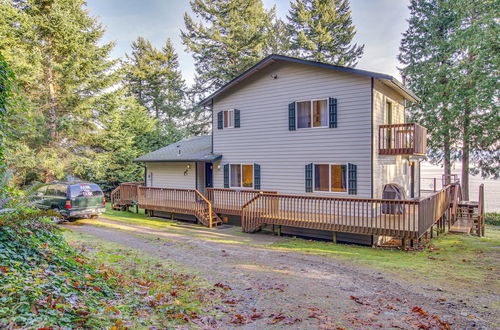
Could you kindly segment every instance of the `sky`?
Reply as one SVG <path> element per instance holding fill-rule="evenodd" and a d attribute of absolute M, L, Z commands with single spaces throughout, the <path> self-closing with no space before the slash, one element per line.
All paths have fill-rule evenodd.
<path fill-rule="evenodd" d="M 139 35 L 148 39 L 157 47 L 162 47 L 167 37 L 171 39 L 179 56 L 180 68 L 187 83 L 191 84 L 194 78 L 195 72 L 194 63 L 191 54 L 187 53 L 180 37 L 180 30 L 184 28 L 183 16 L 185 12 L 191 13 L 188 0 L 87 0 L 88 8 L 93 16 L 97 16 L 106 29 L 103 42 L 113 41 L 116 45 L 112 53 L 112 57 L 123 57 L 126 53 L 130 53 L 130 45 Z M 409 13 L 408 6 L 410 0 L 351 0 L 352 19 L 357 31 L 353 43 L 365 44 L 364 53 L 356 68 L 389 74 L 399 79 L 397 55 L 402 33 L 407 29 Z M 288 12 L 290 0 L 263 0 L 266 7 L 270 8 L 275 4 L 278 17 L 285 18 Z"/>

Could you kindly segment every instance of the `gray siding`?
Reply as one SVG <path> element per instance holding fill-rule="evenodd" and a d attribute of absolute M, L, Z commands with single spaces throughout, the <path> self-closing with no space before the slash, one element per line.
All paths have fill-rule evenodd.
<path fill-rule="evenodd" d="M 305 194 L 304 166 L 309 163 L 352 163 L 358 166 L 358 197 L 371 197 L 371 78 L 298 64 L 280 63 L 272 66 L 256 74 L 214 101 L 213 115 L 214 152 L 223 154 L 219 169 L 214 165 L 214 187 L 223 187 L 223 163 L 257 163 L 261 165 L 261 190 L 276 190 L 283 193 Z M 336 97 L 338 101 L 338 128 L 317 128 L 288 131 L 288 104 L 294 101 L 325 98 Z M 241 128 L 217 130 L 217 112 L 235 108 L 241 110 Z M 315 193 L 308 194 L 338 196 L 347 196 L 339 193 Z M 277 74 L 277 79 L 272 79 L 271 74 Z"/>
<path fill-rule="evenodd" d="M 400 123 L 405 123 L 405 113 L 404 98 L 399 94 L 379 81 L 375 79 L 373 95 L 374 99 L 373 101 L 374 109 L 373 115 L 374 117 L 374 148 L 373 152 L 374 166 L 374 198 L 381 198 L 384 185 L 388 183 L 395 183 L 401 185 L 406 191 L 408 197 L 410 196 L 409 191 L 410 175 L 410 171 L 408 167 L 408 158 L 402 156 L 382 155 L 378 155 L 379 125 L 387 124 L 387 120 L 386 101 L 392 102 L 393 124 Z M 415 194 L 418 195 L 418 175 L 416 175 L 416 185 Z"/>
<path fill-rule="evenodd" d="M 196 189 L 196 168 L 195 170 L 196 163 L 192 162 L 150 162 L 146 164 L 147 182 L 147 186 L 168 188 L 191 189 Z M 186 169 L 188 165 L 190 165 L 190 169 Z M 152 174 L 152 182 L 151 179 L 151 172 Z"/>

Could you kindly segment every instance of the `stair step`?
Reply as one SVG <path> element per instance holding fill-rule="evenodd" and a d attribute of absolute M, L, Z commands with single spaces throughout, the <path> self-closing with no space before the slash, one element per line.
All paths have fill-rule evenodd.
<path fill-rule="evenodd" d="M 452 226 L 449 231 L 449 232 L 454 233 L 463 233 L 467 234 L 471 232 L 473 225 L 474 227 L 474 220 L 458 219 Z"/>

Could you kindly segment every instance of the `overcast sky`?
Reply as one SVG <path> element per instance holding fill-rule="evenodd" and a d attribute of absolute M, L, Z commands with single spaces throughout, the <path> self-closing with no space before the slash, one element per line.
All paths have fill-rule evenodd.
<path fill-rule="evenodd" d="M 87 0 L 88 6 L 92 14 L 99 17 L 107 29 L 103 41 L 114 41 L 116 45 L 112 55 L 116 57 L 122 57 L 126 53 L 130 52 L 130 43 L 140 35 L 148 39 L 157 47 L 161 47 L 167 38 L 172 39 L 179 57 L 182 73 L 189 85 L 194 77 L 194 65 L 191 54 L 186 52 L 180 38 L 180 29 L 184 27 L 183 16 L 185 12 L 190 13 L 189 0 Z M 351 5 L 353 21 L 357 29 L 357 33 L 354 42 L 365 45 L 364 55 L 359 62 L 357 68 L 390 74 L 399 79 L 397 56 L 401 35 L 407 28 L 407 19 L 409 15 L 408 7 L 409 0 L 351 0 Z M 265 6 L 269 8 L 276 4 L 277 15 L 285 19 L 289 6 L 289 0 L 264 0 Z"/>

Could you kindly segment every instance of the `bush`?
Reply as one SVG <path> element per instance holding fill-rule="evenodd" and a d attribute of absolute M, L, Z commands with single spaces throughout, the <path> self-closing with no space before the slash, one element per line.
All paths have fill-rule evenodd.
<path fill-rule="evenodd" d="M 23 327 L 38 328 L 46 326 L 73 327 L 91 327 L 111 323 L 99 318 L 106 306 L 106 302 L 114 297 L 118 282 L 109 276 L 108 272 L 99 270 L 91 265 L 66 243 L 59 230 L 43 212 L 25 207 L 21 207 L 11 212 L 0 214 L 0 274 L 0 327 Z"/>
<path fill-rule="evenodd" d="M 491 225 L 500 226 L 500 213 L 485 213 L 485 223 Z"/>

